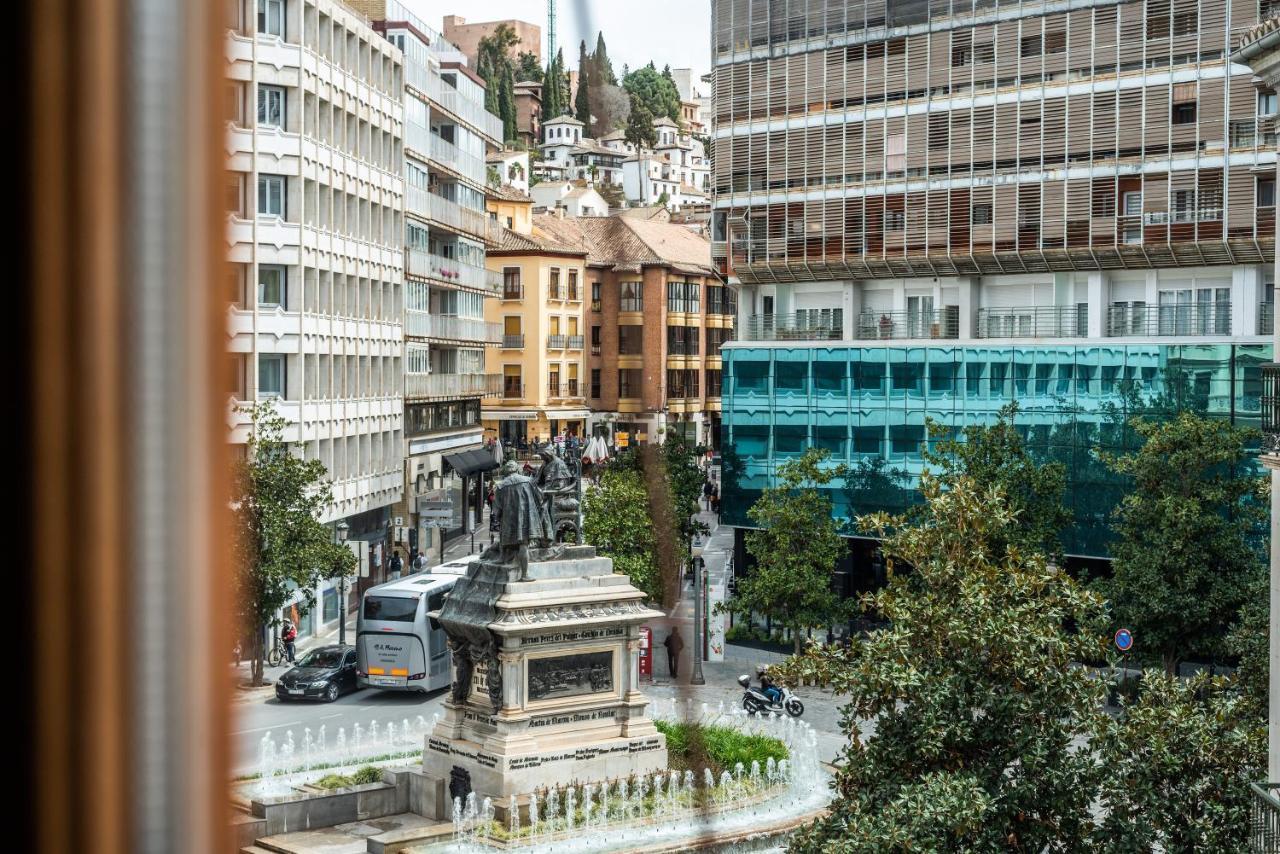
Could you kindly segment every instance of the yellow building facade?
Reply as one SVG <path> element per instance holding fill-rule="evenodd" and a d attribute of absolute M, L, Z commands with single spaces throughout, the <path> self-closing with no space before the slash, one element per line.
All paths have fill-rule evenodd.
<path fill-rule="evenodd" d="M 502 375 L 502 396 L 485 400 L 481 415 L 486 438 L 497 437 L 508 447 L 572 436 L 584 438 L 589 414 L 586 404 L 585 306 L 586 302 L 586 249 L 560 244 L 538 225 L 539 217 L 530 216 L 531 202 L 523 204 L 508 192 L 490 196 L 489 210 L 505 228 L 500 246 L 487 252 L 487 267 L 502 276 L 500 299 L 486 302 L 486 320 L 502 325 L 502 346 L 486 350 L 486 372 Z"/>

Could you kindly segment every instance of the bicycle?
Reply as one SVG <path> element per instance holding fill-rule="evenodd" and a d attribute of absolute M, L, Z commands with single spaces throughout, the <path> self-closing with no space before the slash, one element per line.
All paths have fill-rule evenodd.
<path fill-rule="evenodd" d="M 284 660 L 286 655 L 283 643 L 278 634 L 274 634 L 273 639 L 273 647 L 267 652 L 266 661 L 269 666 L 275 667 L 280 665 Z"/>

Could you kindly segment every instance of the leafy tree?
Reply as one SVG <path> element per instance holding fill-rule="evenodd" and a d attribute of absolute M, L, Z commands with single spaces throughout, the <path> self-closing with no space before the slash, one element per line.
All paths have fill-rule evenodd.
<path fill-rule="evenodd" d="M 638 148 L 652 148 L 657 142 L 656 130 L 653 125 L 653 117 L 646 106 L 633 100 L 625 131 L 625 139 L 630 142 Z"/>
<path fill-rule="evenodd" d="M 1103 719 L 1101 731 L 1092 743 L 1106 769 L 1099 792 L 1103 817 L 1092 850 L 1108 854 L 1141 851 L 1194 852 L 1249 850 L 1250 794 L 1246 782 L 1264 774 L 1266 742 L 1265 724 L 1256 717 L 1248 702 L 1222 680 L 1201 676 L 1185 681 L 1155 671 L 1143 676 L 1139 698 L 1118 720 Z"/>
<path fill-rule="evenodd" d="M 541 83 L 544 78 L 544 72 L 536 54 L 525 51 L 518 54 L 516 60 L 516 76 L 518 82 L 532 81 Z"/>
<path fill-rule="evenodd" d="M 321 580 L 353 574 L 356 556 L 344 546 L 333 543 L 331 530 L 317 519 L 333 498 L 325 466 L 318 460 L 306 460 L 284 439 L 285 421 L 268 402 L 243 408 L 250 417 L 251 427 L 245 457 L 235 469 L 233 501 L 237 565 L 236 582 L 241 624 L 253 633 L 252 666 L 253 684 L 263 684 L 264 637 L 268 626 L 298 590 L 304 596 L 300 607 L 304 612 L 314 605 L 314 588 Z"/>
<path fill-rule="evenodd" d="M 1170 674 L 1189 653 L 1216 655 L 1224 651 L 1225 628 L 1233 622 L 1264 570 L 1257 536 L 1266 512 L 1265 480 L 1254 474 L 1248 446 L 1254 432 L 1222 421 L 1184 412 L 1167 421 L 1136 420 L 1132 426 L 1143 442 L 1138 450 L 1122 456 L 1100 454 L 1111 469 L 1133 481 L 1114 513 L 1117 540 L 1112 544 L 1113 576 L 1098 582 L 1099 589 L 1110 603 L 1116 622 L 1134 631 L 1138 651 L 1158 657 Z"/>
<path fill-rule="evenodd" d="M 666 116 L 678 124 L 681 122 L 681 103 L 678 89 L 668 70 L 665 75 L 657 71 L 651 61 L 649 64 L 625 75 L 623 81 L 623 87 L 631 97 L 633 114 L 639 106 L 644 106 L 648 111 L 651 118 Z"/>
<path fill-rule="evenodd" d="M 664 189 L 657 199 L 657 204 L 665 207 L 670 201 L 670 197 L 667 191 Z"/>
<path fill-rule="evenodd" d="M 580 45 L 579 72 L 577 89 L 574 102 L 575 117 L 589 130 L 592 122 L 591 111 L 591 95 L 592 61 L 586 50 L 585 40 L 581 40 Z"/>
<path fill-rule="evenodd" d="M 694 536 L 708 533 L 708 527 L 696 518 L 700 510 L 699 503 L 706 477 L 698 465 L 695 449 L 682 435 L 669 435 L 661 446 L 663 462 L 670 487 L 674 513 L 678 521 L 681 544 L 687 549 Z"/>
<path fill-rule="evenodd" d="M 777 470 L 778 485 L 766 489 L 747 514 L 758 529 L 746 533 L 746 548 L 756 562 L 725 607 L 736 613 L 756 612 L 793 631 L 796 653 L 801 652 L 801 631 L 814 626 L 827 626 L 846 617 L 849 606 L 831 587 L 831 576 L 846 547 L 839 533 L 839 525 L 832 517 L 832 502 L 822 489 L 843 475 L 843 466 L 831 467 L 824 465 L 829 452 L 812 448 L 800 456 L 781 464 Z"/>
<path fill-rule="evenodd" d="M 926 464 L 937 471 L 940 480 L 947 484 L 962 476 L 970 477 L 981 491 L 999 487 L 1007 505 L 1019 522 L 1009 530 L 1010 541 L 996 544 L 1000 547 L 1015 546 L 1025 551 L 1036 551 L 1055 559 L 1063 553 L 1059 534 L 1073 523 L 1073 516 L 1063 503 L 1066 486 L 1066 467 L 1061 463 L 1033 459 L 1014 423 L 1020 408 L 1015 401 L 999 410 L 995 424 L 965 427 L 961 439 L 948 438 L 948 430 L 934 422 L 928 423 L 931 447 L 922 452 Z"/>
<path fill-rule="evenodd" d="M 1105 645 L 1095 633 L 1067 634 L 1063 625 L 1091 626 L 1101 611 L 1101 600 L 1037 554 L 1005 546 L 1018 520 L 997 486 L 980 489 L 971 477 L 957 476 L 947 487 L 926 472 L 919 483 L 928 513 L 894 517 L 881 512 L 859 520 L 865 533 L 882 538 L 889 569 L 889 585 L 863 597 L 862 605 L 891 622 L 849 649 L 813 650 L 782 667 L 782 678 L 816 677 L 850 699 L 841 719 L 850 742 L 843 752 L 830 813 L 793 840 L 791 851 L 808 852 L 1006 851 L 1069 852 L 1090 850 L 1091 811 L 1099 770 L 1091 755 L 1077 746 L 1094 731 L 1102 702 L 1102 683 L 1073 662 L 1103 657 Z M 858 723 L 874 720 L 869 735 Z"/>
<path fill-rule="evenodd" d="M 1226 643 L 1228 652 L 1238 658 L 1238 666 L 1235 674 L 1238 686 L 1256 717 L 1263 721 L 1267 716 L 1269 689 L 1269 586 L 1267 577 L 1263 574 L 1255 584 L 1253 592 L 1248 596 L 1237 621 L 1228 635 Z"/>
<path fill-rule="evenodd" d="M 491 34 L 482 38 L 477 46 L 477 73 L 486 81 L 486 109 L 503 120 L 505 140 L 512 140 L 516 137 L 517 114 L 514 96 L 515 66 L 510 55 L 511 49 L 519 43 L 519 37 L 511 26 L 505 23 L 500 25 Z"/>
<path fill-rule="evenodd" d="M 635 586 L 645 592 L 651 600 L 658 601 L 662 595 L 662 582 L 655 558 L 655 535 L 648 511 L 648 497 L 641 475 L 636 469 L 609 464 L 601 475 L 598 485 L 585 493 L 583 503 L 583 532 L 585 541 L 595 546 L 599 554 L 613 559 L 615 572 L 627 575 Z"/>

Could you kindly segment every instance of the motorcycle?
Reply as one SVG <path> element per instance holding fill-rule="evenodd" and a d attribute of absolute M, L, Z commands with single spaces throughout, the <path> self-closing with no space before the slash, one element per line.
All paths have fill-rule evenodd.
<path fill-rule="evenodd" d="M 743 675 L 738 678 L 738 683 L 744 690 L 742 701 L 743 708 L 749 714 L 776 712 L 784 712 L 792 717 L 800 717 L 804 711 L 804 704 L 785 686 L 779 686 L 783 696 L 779 702 L 775 703 L 760 689 L 751 685 L 750 676 Z"/>

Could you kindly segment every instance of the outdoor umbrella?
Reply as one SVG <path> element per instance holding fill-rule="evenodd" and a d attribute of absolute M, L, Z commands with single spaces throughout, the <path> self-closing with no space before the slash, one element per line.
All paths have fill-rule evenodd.
<path fill-rule="evenodd" d="M 495 439 L 493 447 L 493 451 L 495 459 L 499 466 L 503 465 L 505 461 L 505 453 L 500 439 Z"/>

